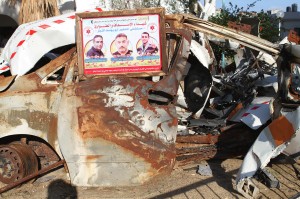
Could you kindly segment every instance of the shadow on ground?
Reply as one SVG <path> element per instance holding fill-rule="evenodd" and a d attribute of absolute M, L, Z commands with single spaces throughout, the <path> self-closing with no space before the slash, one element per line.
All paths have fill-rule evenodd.
<path fill-rule="evenodd" d="M 48 189 L 48 199 L 67 199 L 65 198 L 72 199 L 77 199 L 77 192 L 76 187 L 73 186 L 68 183 L 67 184 L 64 180 L 58 179 L 59 180 L 55 180 L 49 184 Z"/>

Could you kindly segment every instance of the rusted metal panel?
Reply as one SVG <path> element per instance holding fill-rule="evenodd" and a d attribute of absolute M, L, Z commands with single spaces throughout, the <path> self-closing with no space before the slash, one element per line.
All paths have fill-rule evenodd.
<path fill-rule="evenodd" d="M 167 37 L 172 34 L 173 38 L 167 38 L 167 43 L 168 45 L 166 49 L 168 51 L 167 55 L 169 60 L 169 72 L 168 76 L 157 83 L 153 86 L 152 91 L 158 91 L 165 92 L 174 99 L 177 94 L 179 83 L 183 78 L 186 73 L 186 65 L 190 50 L 190 45 L 192 37 L 191 31 L 186 28 L 180 23 L 179 24 L 178 19 L 175 15 L 171 15 L 166 17 L 166 29 Z"/>
<path fill-rule="evenodd" d="M 259 132 L 255 132 L 253 131 L 243 124 L 238 123 L 233 125 L 229 125 L 225 127 L 220 128 L 220 134 L 193 135 L 177 136 L 176 145 L 176 160 L 179 161 L 178 165 L 185 165 L 194 162 L 199 162 L 200 160 L 215 159 L 220 159 L 235 158 L 245 154 L 250 147 L 253 142 L 256 138 Z"/>
<path fill-rule="evenodd" d="M 4 92 L 0 93 L 0 104 L 1 108 L 0 115 L 0 126 L 1 132 L 0 137 L 15 135 L 30 135 L 35 136 L 47 141 L 51 146 L 57 150 L 58 154 L 60 154 L 57 137 L 57 120 L 58 116 L 57 113 L 61 97 L 62 87 L 61 85 L 41 85 L 41 79 L 34 71 L 33 73 L 16 78 L 11 86 Z M 43 66 L 48 69 L 42 69 L 51 72 L 52 70 L 56 70 L 57 66 L 50 65 Z"/>
<path fill-rule="evenodd" d="M 39 162 L 40 168 L 43 168 L 48 166 L 60 160 L 60 158 L 54 150 L 46 144 L 46 142 L 43 142 L 35 140 L 27 140 L 27 143 L 39 158 Z M 53 143 L 53 146 L 56 143 L 51 141 L 53 140 L 47 142 Z M 57 142 L 57 136 L 55 141 Z M 50 140 L 49 138 L 48 140 Z"/>
<path fill-rule="evenodd" d="M 10 92 L 16 92 L 23 91 L 23 92 L 27 91 L 31 91 L 34 89 L 38 89 L 38 81 L 41 79 L 35 74 L 30 74 L 26 76 L 21 76 L 15 79 L 15 81 L 9 87 L 5 92 L 0 93 L 0 98 L 1 96 L 5 96 Z"/>
<path fill-rule="evenodd" d="M 217 153 L 217 146 L 215 145 L 201 144 L 181 143 L 176 143 L 176 151 L 177 155 L 176 160 L 178 161 L 178 165 L 185 165 L 194 162 L 198 162 L 202 160 L 207 160 L 213 158 Z"/>
<path fill-rule="evenodd" d="M 189 143 L 206 144 L 215 144 L 218 140 L 219 135 L 216 135 L 208 134 L 206 135 L 178 135 L 176 139 L 176 142 L 179 143 Z"/>
<path fill-rule="evenodd" d="M 13 82 L 16 77 L 16 75 L 12 76 L 5 77 L 1 76 L 0 77 L 0 92 L 3 91 L 8 88 L 11 83 Z"/>
<path fill-rule="evenodd" d="M 55 101 L 59 99 L 59 95 L 55 94 L 49 96 L 49 93 L 39 92 L 32 92 L 31 94 L 27 93 L 7 93 L 6 97 L 1 97 L 0 101 L 1 111 L 0 113 L 1 123 L 0 127 L 1 131 L 1 136 L 11 135 L 18 134 L 30 134 L 38 136 L 47 139 L 48 135 L 46 134 L 52 130 L 52 132 L 56 132 L 55 127 L 50 125 L 54 123 L 51 121 L 58 117 L 55 112 Z"/>
<path fill-rule="evenodd" d="M 293 42 L 297 44 L 300 44 L 300 36 L 298 35 L 296 31 L 292 30 L 290 30 L 288 36 L 288 40 L 291 42 Z"/>
<path fill-rule="evenodd" d="M 72 182 L 77 185 L 93 186 L 98 185 L 106 186 L 119 185 L 129 185 L 142 183 L 157 175 L 170 172 L 175 162 L 175 151 L 174 146 L 177 130 L 177 117 L 174 105 L 162 106 L 148 103 L 148 90 L 153 86 L 153 82 L 141 79 L 125 78 L 113 78 L 103 77 L 82 82 L 76 85 L 75 92 L 72 87 L 68 88 L 62 104 L 73 102 L 69 109 L 62 109 L 60 114 L 59 125 L 64 131 L 59 130 L 59 135 L 63 153 L 69 169 Z M 66 130 L 71 123 L 70 130 Z"/>
<path fill-rule="evenodd" d="M 53 71 L 54 71 L 59 68 L 63 65 L 65 64 L 69 64 L 70 60 L 70 57 L 76 52 L 76 48 L 74 47 L 62 55 L 55 59 L 51 61 L 36 71 L 35 73 L 42 79 L 48 76 Z"/>
<path fill-rule="evenodd" d="M 185 66 L 189 51 L 189 45 L 191 38 L 191 33 L 180 29 L 180 24 L 170 20 L 170 25 L 166 30 L 172 37 L 169 43 L 170 49 L 170 72 L 158 82 L 153 82 L 142 78 L 116 77 L 89 78 L 79 82 L 65 84 L 58 114 L 58 137 L 60 147 L 67 164 L 72 184 L 83 186 L 111 186 L 140 184 L 158 175 L 170 173 L 174 165 L 176 156 L 175 145 L 177 130 L 177 116 L 174 104 L 179 83 L 185 70 Z M 73 70 L 72 66 L 67 70 Z"/>
<path fill-rule="evenodd" d="M 53 147 L 60 156 L 65 158 L 72 184 L 86 186 L 111 186 L 140 184 L 158 175 L 170 173 L 175 163 L 176 154 L 175 143 L 177 132 L 177 116 L 174 104 L 179 84 L 186 72 L 186 62 L 188 57 L 191 38 L 191 32 L 186 29 L 175 19 L 169 18 L 169 25 L 165 31 L 170 35 L 169 50 L 169 71 L 159 82 L 150 81 L 146 78 L 114 77 L 108 77 L 81 79 L 76 76 L 77 65 L 73 49 L 34 72 L 17 78 L 5 93 L 0 94 L 0 104 L 1 108 L 0 115 L 0 129 L 2 133 L 0 137 L 11 135 L 28 134 L 44 139 Z M 57 161 L 58 157 L 46 150 L 45 146 L 29 141 L 30 145 L 38 156 L 49 156 L 48 161 Z M 60 68 L 64 68 L 62 79 L 56 86 L 46 79 Z"/>
<path fill-rule="evenodd" d="M 228 27 L 238 31 L 244 32 L 250 34 L 251 30 L 251 25 L 234 22 L 230 21 L 228 23 Z"/>

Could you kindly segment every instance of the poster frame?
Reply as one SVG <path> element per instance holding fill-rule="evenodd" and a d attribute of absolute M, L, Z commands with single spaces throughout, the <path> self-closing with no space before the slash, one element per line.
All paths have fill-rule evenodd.
<path fill-rule="evenodd" d="M 168 69 L 167 68 L 166 51 L 164 47 L 166 47 L 166 43 L 165 16 L 165 8 L 150 8 L 148 9 L 125 10 L 119 11 L 112 11 L 92 12 L 76 13 L 76 39 L 78 62 L 78 72 L 80 77 L 88 77 L 97 75 L 104 76 L 110 75 L 133 76 L 137 77 L 156 76 L 162 76 L 166 74 Z M 156 16 L 157 14 L 159 23 L 157 26 L 159 32 L 158 53 L 159 60 L 159 64 L 154 67 L 149 66 L 145 66 L 140 68 L 136 67 L 138 71 L 131 71 L 131 67 L 125 65 L 122 67 L 122 71 L 118 71 L 120 67 L 119 66 L 115 67 L 110 65 L 105 66 L 104 69 L 110 69 L 108 70 L 98 70 L 101 72 L 97 72 L 95 69 L 94 72 L 90 73 L 91 69 L 86 67 L 85 56 L 85 51 L 83 31 L 84 27 L 82 21 L 84 20 L 104 18 L 110 19 L 111 18 L 125 17 L 130 19 L 139 16 Z M 112 72 L 105 72 L 107 71 L 114 71 Z M 109 38 L 112 40 L 114 38 Z M 147 69 L 150 68 L 150 70 Z"/>

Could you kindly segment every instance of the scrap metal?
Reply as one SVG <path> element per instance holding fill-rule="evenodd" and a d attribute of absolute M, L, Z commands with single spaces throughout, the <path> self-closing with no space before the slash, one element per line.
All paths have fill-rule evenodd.
<path fill-rule="evenodd" d="M 187 72 L 186 67 L 192 35 L 190 31 L 178 22 L 177 16 L 169 16 L 166 20 L 166 32 L 168 56 L 168 73 L 157 82 L 144 78 L 118 77 L 95 77 L 87 78 L 78 76 L 78 72 L 76 49 L 71 45 L 68 51 L 43 66 L 36 60 L 41 58 L 44 51 L 33 54 L 34 58 L 22 63 L 27 67 L 19 68 L 21 59 L 19 56 L 29 53 L 27 46 L 22 44 L 30 41 L 36 44 L 37 39 L 42 39 L 50 44 L 44 35 L 52 32 L 47 28 L 41 32 L 34 31 L 58 20 L 58 17 L 51 18 L 22 26 L 17 30 L 4 50 L 4 57 L 10 65 L 11 72 L 17 75 L 17 78 L 8 77 L 3 83 L 4 90 L 0 95 L 0 103 L 2 107 L 0 112 L 1 124 L 1 138 L 6 139 L 8 144 L 19 137 L 21 132 L 27 139 L 26 145 L 30 146 L 30 151 L 38 156 L 39 161 L 43 161 L 43 156 L 47 156 L 46 164 L 56 162 L 60 159 L 65 160 L 72 184 L 80 186 L 103 186 L 134 185 L 143 183 L 159 175 L 163 175 L 171 172 L 174 165 L 176 156 L 175 143 L 177 132 L 177 115 L 175 109 L 176 96 L 180 81 Z M 66 31 L 74 37 L 74 29 L 75 21 L 71 19 L 73 15 L 68 14 L 63 16 L 65 20 L 69 19 L 73 21 L 67 23 L 74 28 L 60 30 L 62 32 Z M 53 48 L 73 42 L 68 39 L 64 43 L 60 37 L 60 43 L 54 43 Z M 29 47 L 34 51 L 40 48 L 41 44 Z M 22 39 L 23 33 L 30 33 L 26 40 Z M 38 143 L 48 143 L 47 147 Z M 47 148 L 56 152 L 51 154 Z M 42 50 L 49 51 L 48 47 Z M 14 183 L 16 179 L 11 179 Z M 49 59 L 46 55 L 45 59 Z"/>
<path fill-rule="evenodd" d="M 215 144 L 218 140 L 218 138 L 219 134 L 214 135 L 210 134 L 206 135 L 178 135 L 176 139 L 176 142 L 179 143 L 189 143 L 206 144 Z"/>
<path fill-rule="evenodd" d="M 1 56 L 0 67 L 1 73 L 10 69 L 12 76 L 2 77 L 0 85 L 0 120 L 0 136 L 5 142 L 0 147 L 1 173 L 2 178 L 9 176 L 7 183 L 20 183 L 37 176 L 31 171 L 16 177 L 9 177 L 13 170 L 7 170 L 8 166 L 16 166 L 8 161 L 12 158 L 7 151 L 18 154 L 19 163 L 27 164 L 28 160 L 22 159 L 18 149 L 11 147 L 12 142 L 26 137 L 27 159 L 35 158 L 34 153 L 41 162 L 46 155 L 41 172 L 50 163 L 62 164 L 60 160 L 64 159 L 72 184 L 80 186 L 103 186 L 134 185 L 143 183 L 159 175 L 171 173 L 176 159 L 184 163 L 191 160 L 208 159 L 219 156 L 219 150 L 232 149 L 247 147 L 252 138 L 245 136 L 250 130 L 244 125 L 229 125 L 228 121 L 233 122 L 243 122 L 252 128 L 251 133 L 264 126 L 272 119 L 272 123 L 262 131 L 246 156 L 237 178 L 238 190 L 247 197 L 258 192 L 251 180 L 259 168 L 263 169 L 271 158 L 284 151 L 291 154 L 300 149 L 287 143 L 296 143 L 299 136 L 299 108 L 295 109 L 299 100 L 299 62 L 290 63 L 288 57 L 294 56 L 291 61 L 298 60 L 299 47 L 288 47 L 283 52 L 280 45 L 274 44 L 254 36 L 224 27 L 187 15 L 174 15 L 166 16 L 166 46 L 168 65 L 168 72 L 156 82 L 145 78 L 119 77 L 115 76 L 105 77 L 79 77 L 75 44 L 75 27 L 74 13 L 47 19 L 21 26 L 10 39 Z M 240 61 L 235 71 L 218 74 L 214 67 L 214 57 L 206 37 L 208 35 L 229 40 L 255 50 L 270 54 L 275 58 L 285 53 L 279 66 L 279 75 L 283 74 L 279 90 L 286 109 L 279 108 L 269 100 L 255 105 L 249 106 L 257 96 L 256 83 L 274 64 L 261 64 L 259 59 L 245 49 L 241 49 L 242 55 L 247 54 L 246 58 Z M 39 61 L 50 49 L 72 44 L 68 51 L 44 65 L 38 65 Z M 52 33 L 58 31 L 52 46 L 48 46 L 47 36 Z M 179 108 L 192 112 L 179 118 L 177 110 Z M 177 135 L 178 122 L 184 129 L 182 135 Z M 255 110 L 259 110 L 267 114 L 262 120 Z M 179 90 L 181 99 L 186 101 L 176 105 Z M 188 80 L 197 85 L 188 90 Z M 203 78 L 191 77 L 196 70 Z M 192 108 L 188 100 L 193 100 L 197 106 Z M 55 30 L 62 23 L 66 24 L 63 29 Z M 290 68 L 293 73 L 286 76 Z M 28 169 L 35 169 L 35 163 L 32 168 L 28 165 Z M 49 25 L 53 25 L 54 29 L 48 29 Z M 187 99 L 187 91 L 190 95 L 191 99 Z M 32 42 L 33 46 L 23 45 Z"/>
<path fill-rule="evenodd" d="M 39 176 L 40 176 L 63 165 L 66 162 L 63 160 L 61 160 L 49 166 L 38 171 L 27 176 L 16 181 L 12 182 L 9 184 L 1 188 L 0 189 L 0 194 L 16 187 L 24 183 L 25 182 L 29 181 L 38 177 Z"/>
<path fill-rule="evenodd" d="M 246 33 L 236 31 L 226 27 L 218 25 L 208 21 L 202 20 L 198 18 L 194 17 L 188 15 L 187 17 L 186 15 L 183 21 L 183 24 L 193 30 L 195 30 L 206 34 L 215 36 L 219 38 L 224 38 L 232 40 L 237 42 L 252 49 L 259 51 L 262 51 L 276 55 L 280 53 L 279 47 L 278 45 L 257 37 Z"/>
<path fill-rule="evenodd" d="M 228 27 L 235 30 L 244 32 L 250 34 L 251 30 L 251 25 L 234 22 L 230 21 L 228 23 Z"/>
<path fill-rule="evenodd" d="M 255 186 L 253 183 L 249 182 L 258 170 L 259 168 L 262 169 L 267 166 L 271 158 L 275 157 L 281 153 L 282 153 L 289 143 L 290 140 L 295 138 L 294 134 L 299 132 L 299 122 L 300 110 L 298 107 L 295 111 L 289 112 L 281 112 L 282 116 L 276 119 L 268 126 L 262 131 L 254 143 L 245 157 L 238 174 L 236 179 L 237 187 L 238 191 L 248 198 L 256 197 L 253 195 L 248 195 L 246 190 L 243 188 L 245 184 L 251 183 L 254 188 Z"/>
<path fill-rule="evenodd" d="M 13 143 L 9 145 L 0 146 L 0 168 L 1 170 L 0 181 L 6 184 L 8 184 L 12 183 L 17 180 L 21 179 L 26 176 L 35 172 L 38 170 L 38 161 L 36 157 L 35 158 L 34 153 L 32 150 L 31 151 L 29 146 L 21 143 Z"/>
<path fill-rule="evenodd" d="M 264 168 L 265 169 L 258 170 L 258 171 L 255 176 L 255 178 L 264 184 L 269 188 L 279 188 L 280 184 L 278 180 L 278 179 L 275 178 L 269 171 Z"/>
<path fill-rule="evenodd" d="M 277 96 L 270 105 L 270 109 L 272 114 L 272 122 L 265 128 L 264 128 L 250 149 L 245 157 L 236 179 L 237 186 L 237 190 L 247 198 L 252 198 L 257 196 L 258 192 L 258 189 L 252 181 L 253 176 L 261 169 L 264 169 L 270 161 L 270 159 L 275 157 L 282 153 L 289 155 L 296 155 L 299 151 L 299 140 L 298 142 L 300 125 L 299 121 L 300 117 L 299 98 L 297 98 L 297 88 L 299 84 L 294 81 L 297 80 L 298 72 L 298 66 L 300 55 L 300 45 L 282 44 L 282 50 L 277 62 L 279 73 L 279 82 L 278 80 L 279 88 Z M 249 190 L 257 190 L 255 193 Z"/>
<path fill-rule="evenodd" d="M 290 30 L 288 36 L 288 40 L 291 42 L 293 42 L 297 44 L 300 44 L 300 37 L 295 30 Z"/>

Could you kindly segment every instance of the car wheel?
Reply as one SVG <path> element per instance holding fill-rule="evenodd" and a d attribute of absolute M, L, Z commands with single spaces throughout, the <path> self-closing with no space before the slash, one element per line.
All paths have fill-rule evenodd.
<path fill-rule="evenodd" d="M 8 145 L 4 145 L 0 146 L 0 181 L 6 184 L 9 184 L 21 179 L 33 173 L 38 171 L 38 160 L 36 155 L 32 149 L 27 145 L 23 143 L 19 142 L 15 142 Z"/>

